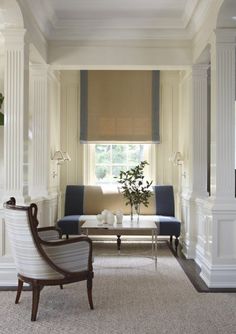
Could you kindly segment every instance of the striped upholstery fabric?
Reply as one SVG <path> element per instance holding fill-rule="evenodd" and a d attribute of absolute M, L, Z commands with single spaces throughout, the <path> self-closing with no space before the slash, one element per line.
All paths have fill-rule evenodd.
<path fill-rule="evenodd" d="M 57 240 L 59 239 L 59 235 L 57 231 L 55 230 L 46 230 L 44 231 L 38 231 L 38 234 L 41 239 L 45 241 L 50 241 Z"/>
<path fill-rule="evenodd" d="M 69 244 L 61 246 L 52 246 L 54 247 L 47 246 L 43 246 L 43 248 L 49 257 L 56 265 L 65 270 L 68 271 L 72 272 L 88 270 L 88 264 L 89 244 L 85 241 L 79 243 Z"/>
<path fill-rule="evenodd" d="M 32 235 L 28 219 L 27 211 L 21 210 L 12 210 L 5 208 L 5 218 L 7 230 L 10 241 L 13 256 L 15 260 L 16 268 L 18 273 L 29 278 L 40 279 L 58 279 L 63 278 L 63 275 L 51 268 L 42 257 L 37 248 Z M 79 270 L 79 268 L 87 269 L 88 265 L 88 258 L 89 248 L 85 241 L 80 243 L 83 245 L 73 244 L 65 246 L 59 246 L 52 250 L 53 247 L 48 246 L 44 247 L 45 251 L 49 252 L 49 256 L 59 265 L 61 264 L 65 269 L 73 271 Z M 51 231 L 47 231 L 44 235 L 45 238 L 55 238 Z M 75 262 L 82 259 L 82 261 L 79 265 Z M 70 256 L 72 256 L 72 263 L 68 263 L 71 259 Z"/>

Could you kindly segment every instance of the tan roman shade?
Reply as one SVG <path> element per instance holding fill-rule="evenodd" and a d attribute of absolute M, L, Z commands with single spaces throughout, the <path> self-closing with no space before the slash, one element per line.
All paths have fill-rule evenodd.
<path fill-rule="evenodd" d="M 123 142 L 159 142 L 159 71 L 131 71 L 91 70 L 89 71 L 81 71 L 81 136 L 80 138 L 82 142 L 110 142 L 114 141 Z"/>

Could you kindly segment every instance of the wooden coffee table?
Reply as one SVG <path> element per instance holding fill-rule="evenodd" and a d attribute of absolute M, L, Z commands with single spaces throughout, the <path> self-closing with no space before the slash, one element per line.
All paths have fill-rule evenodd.
<path fill-rule="evenodd" d="M 109 230 L 109 234 L 113 234 L 117 236 L 117 248 L 119 252 L 121 248 L 121 236 L 125 231 L 126 236 L 130 230 L 134 236 L 136 231 L 139 236 L 141 231 L 150 231 L 150 235 L 152 236 L 152 255 L 154 252 L 154 258 L 157 259 L 157 244 L 158 226 L 157 221 L 151 220 L 146 220 L 140 217 L 139 221 L 131 221 L 129 217 L 124 217 L 122 224 L 114 223 L 112 226 L 106 223 L 100 224 L 96 219 L 86 220 L 82 227 L 86 230 L 88 236 L 90 230 Z"/>

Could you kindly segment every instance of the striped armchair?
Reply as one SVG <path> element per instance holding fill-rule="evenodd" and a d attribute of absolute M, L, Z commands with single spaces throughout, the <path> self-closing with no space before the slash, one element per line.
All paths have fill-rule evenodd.
<path fill-rule="evenodd" d="M 5 220 L 10 243 L 18 274 L 18 288 L 15 303 L 17 304 L 19 301 L 24 281 L 32 286 L 32 307 L 31 320 L 35 322 L 37 315 L 40 293 L 43 287 L 49 285 L 62 285 L 83 280 L 87 280 L 87 291 L 90 308 L 93 309 L 92 292 L 92 281 L 93 277 L 92 258 L 92 242 L 87 236 L 82 236 L 67 240 L 61 239 L 60 231 L 53 227 L 37 228 L 38 224 L 37 215 L 37 207 L 35 203 L 28 206 L 17 206 L 13 197 L 9 201 L 4 204 Z"/>

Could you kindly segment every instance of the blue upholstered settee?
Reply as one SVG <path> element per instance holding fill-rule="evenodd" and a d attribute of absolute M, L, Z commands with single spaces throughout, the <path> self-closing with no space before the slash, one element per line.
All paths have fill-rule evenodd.
<path fill-rule="evenodd" d="M 122 195 L 115 186 L 114 188 L 103 186 L 92 186 L 72 185 L 68 185 L 66 189 L 65 200 L 65 212 L 64 217 L 57 222 L 58 226 L 66 236 L 81 234 L 82 226 L 84 221 L 96 215 L 106 208 L 114 213 L 117 209 L 123 210 L 124 214 L 129 214 L 129 207 L 125 205 L 125 201 Z M 159 235 L 170 236 L 170 242 L 172 242 L 172 237 L 175 236 L 175 247 L 177 251 L 178 243 L 179 243 L 178 238 L 180 235 L 180 221 L 175 218 L 175 211 L 173 187 L 170 185 L 158 185 L 153 187 L 153 195 L 150 200 L 148 208 L 141 206 L 141 214 L 158 221 L 159 227 Z M 108 234 L 107 231 L 102 231 L 103 234 Z"/>

